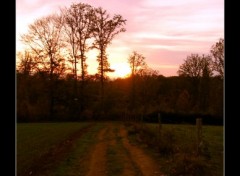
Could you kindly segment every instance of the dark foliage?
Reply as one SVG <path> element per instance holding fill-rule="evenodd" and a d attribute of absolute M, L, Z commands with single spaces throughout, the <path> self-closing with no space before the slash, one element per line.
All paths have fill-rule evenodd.
<path fill-rule="evenodd" d="M 149 76 L 146 80 L 136 75 L 136 107 L 134 112 L 129 111 L 130 104 L 129 97 L 131 89 L 131 79 L 127 78 L 123 79 L 110 80 L 106 81 L 106 93 L 104 99 L 104 112 L 102 111 L 101 103 L 99 97 L 99 82 L 92 79 L 88 79 L 85 93 L 85 100 L 81 104 L 81 99 L 77 99 L 74 94 L 74 81 L 71 77 L 57 78 L 54 83 L 55 87 L 53 94 L 54 105 L 53 110 L 54 116 L 49 117 L 49 107 L 50 99 L 49 94 L 51 90 L 49 87 L 49 77 L 48 73 L 41 72 L 31 75 L 27 75 L 20 73 L 17 74 L 17 118 L 18 122 L 35 121 L 47 121 L 51 120 L 56 121 L 102 120 L 120 120 L 129 119 L 140 120 L 142 119 L 146 122 L 157 122 L 158 113 L 160 112 L 162 123 L 195 123 L 196 118 L 202 117 L 204 124 L 223 125 L 223 96 L 222 79 L 215 77 L 211 77 L 209 81 L 209 87 L 208 106 L 203 108 L 195 102 L 199 100 L 192 101 L 191 98 L 196 96 L 191 93 L 191 84 L 189 84 L 189 78 L 177 77 Z M 83 111 L 78 107 L 83 104 L 85 108 Z M 76 83 L 81 85 L 81 80 Z M 152 86 L 147 87 L 144 84 Z M 201 93 L 198 97 L 202 97 Z M 152 94 L 147 93 L 148 91 Z"/>

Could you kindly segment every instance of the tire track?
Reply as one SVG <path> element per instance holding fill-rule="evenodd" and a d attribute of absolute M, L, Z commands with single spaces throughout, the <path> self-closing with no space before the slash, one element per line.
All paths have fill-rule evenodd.
<path fill-rule="evenodd" d="M 145 154 L 143 150 L 136 146 L 131 145 L 127 137 L 127 132 L 124 126 L 122 124 L 119 132 L 122 139 L 123 145 L 126 150 L 129 154 L 131 159 L 136 167 L 140 170 L 140 174 L 139 172 L 138 175 L 149 176 L 163 176 L 163 174 L 159 171 L 159 167 L 158 165 L 152 158 Z"/>

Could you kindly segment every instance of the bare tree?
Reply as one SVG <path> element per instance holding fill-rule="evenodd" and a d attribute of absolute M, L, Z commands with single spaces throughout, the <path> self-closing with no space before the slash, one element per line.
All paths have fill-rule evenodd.
<path fill-rule="evenodd" d="M 64 30 L 66 35 L 66 39 L 69 44 L 71 48 L 71 57 L 73 58 L 75 66 L 75 75 L 77 78 L 77 59 L 81 59 L 81 73 L 82 71 L 81 78 L 83 82 L 87 73 L 87 69 L 86 58 L 85 54 L 88 50 L 89 48 L 88 44 L 90 44 L 86 41 L 91 38 L 92 35 L 91 26 L 92 28 L 94 10 L 93 9 L 90 5 L 82 3 L 77 3 L 79 4 L 72 4 L 70 8 L 62 10 L 64 18 Z"/>
<path fill-rule="evenodd" d="M 105 72 L 110 71 L 109 66 L 108 60 L 106 52 L 107 47 L 111 42 L 114 37 L 115 36 L 119 33 L 121 32 L 125 32 L 127 30 L 122 26 L 125 24 L 126 20 L 120 15 L 115 15 L 111 18 L 107 11 L 102 9 L 101 7 L 95 9 L 94 23 L 93 30 L 93 34 L 94 40 L 93 47 L 99 50 L 99 55 L 97 60 L 99 63 L 98 72 L 99 70 L 101 85 L 101 102 L 103 101 L 103 97 L 104 91 L 103 87 Z"/>
<path fill-rule="evenodd" d="M 135 51 L 129 56 L 128 60 L 129 66 L 130 64 L 131 72 L 131 85 L 130 102 L 130 109 L 134 110 L 135 109 L 136 99 L 136 83 L 135 76 L 138 74 L 143 73 L 143 69 L 144 71 L 147 67 L 147 64 L 145 62 L 145 58 L 144 56 L 140 54 Z"/>
<path fill-rule="evenodd" d="M 218 42 L 216 42 L 216 44 L 212 46 L 210 51 L 214 59 L 213 64 L 213 70 L 217 72 L 218 72 L 218 73 L 221 77 L 222 79 L 224 76 L 224 39 L 220 38 Z"/>
<path fill-rule="evenodd" d="M 61 50 L 62 44 L 61 46 L 60 38 L 62 26 L 61 17 L 57 16 L 59 15 L 53 14 L 55 15 L 49 15 L 49 16 L 38 19 L 32 24 L 29 25 L 29 28 L 28 33 L 21 36 L 21 39 L 24 43 L 25 44 L 30 47 L 31 51 L 36 54 L 39 58 L 42 58 L 43 64 L 48 69 L 50 74 L 51 79 L 54 73 L 54 72 L 59 65 L 60 67 L 59 63 L 63 61 L 61 55 Z"/>
<path fill-rule="evenodd" d="M 145 57 L 141 54 L 140 54 L 135 51 L 133 51 L 133 53 L 129 56 L 128 61 L 129 64 L 131 69 L 131 76 L 133 77 L 137 74 L 139 73 L 147 67 L 147 65 L 145 61 Z"/>
<path fill-rule="evenodd" d="M 191 54 L 189 57 L 188 55 L 186 59 L 185 59 L 183 64 L 179 66 L 178 74 L 181 76 L 196 77 L 200 77 L 202 72 L 202 62 L 201 58 L 202 59 L 200 55 L 196 54 Z"/>
<path fill-rule="evenodd" d="M 63 17 L 64 22 L 63 23 L 63 34 L 64 38 L 63 40 L 67 43 L 66 46 L 67 50 L 69 47 L 69 53 L 70 57 L 69 61 L 72 65 L 73 67 L 73 71 L 74 77 L 77 81 L 77 66 L 78 48 L 79 48 L 76 39 L 76 29 L 74 25 L 74 19 L 70 19 L 72 18 L 70 9 L 64 8 L 66 9 L 61 9 L 61 10 Z"/>
<path fill-rule="evenodd" d="M 37 62 L 36 62 L 34 57 L 31 53 L 31 52 L 26 50 L 22 52 L 18 52 L 17 55 L 17 57 L 19 61 L 17 65 L 17 70 L 18 72 L 23 74 L 26 75 L 31 75 L 34 71 L 34 70 L 37 66 Z"/>
<path fill-rule="evenodd" d="M 202 107 L 202 109 L 205 109 L 207 102 L 209 87 L 209 79 L 212 75 L 212 68 L 211 70 L 212 65 L 212 61 L 211 56 L 207 55 L 203 55 L 201 56 L 197 54 L 192 54 L 189 56 L 187 56 L 187 58 L 182 65 L 180 65 L 178 72 L 179 75 L 191 78 L 189 79 L 191 83 L 191 90 L 192 100 L 194 107 L 192 107 L 196 110 L 200 107 Z"/>
<path fill-rule="evenodd" d="M 77 3 L 79 4 L 73 4 L 68 8 L 63 9 L 62 12 L 64 19 L 64 32 L 66 37 L 65 38 L 66 41 L 70 47 L 70 54 L 71 60 L 74 66 L 74 70 L 73 68 L 75 80 L 74 85 L 75 98 L 79 99 L 78 98 L 79 95 L 77 85 L 77 77 L 78 79 L 77 70 L 78 60 L 80 60 L 81 70 L 81 83 L 80 100 L 81 98 L 80 110 L 84 109 L 83 108 L 84 100 L 84 92 L 85 78 L 87 74 L 87 70 L 86 57 L 85 53 L 89 50 L 89 40 L 92 36 L 92 27 L 94 10 L 93 9 L 90 5 L 82 3 Z M 78 107 L 75 108 L 79 109 Z"/>
<path fill-rule="evenodd" d="M 211 77 L 213 74 L 211 67 L 212 67 L 213 63 L 210 55 L 203 55 L 201 61 L 202 69 L 201 73 L 202 71 L 201 76 L 204 77 Z"/>
<path fill-rule="evenodd" d="M 199 78 L 203 76 L 205 74 L 209 74 L 207 75 L 212 76 L 212 68 L 211 70 L 212 63 L 211 58 L 209 55 L 205 56 L 205 55 L 200 56 L 199 54 L 191 54 L 189 57 L 188 55 L 186 59 L 185 59 L 183 64 L 179 66 L 178 74 L 181 76 L 185 76 L 195 78 Z"/>
<path fill-rule="evenodd" d="M 42 60 L 42 68 L 47 70 L 49 74 L 50 84 L 50 116 L 54 115 L 53 114 L 54 100 L 54 78 L 60 73 L 62 73 L 64 67 L 63 58 L 61 55 L 61 50 L 62 44 L 60 40 L 61 39 L 62 19 L 60 15 L 54 14 L 55 15 L 51 15 L 35 20 L 35 22 L 34 23 L 29 25 L 28 29 L 28 33 L 21 36 L 21 40 L 30 48 L 32 52 L 36 54 L 38 58 Z"/>

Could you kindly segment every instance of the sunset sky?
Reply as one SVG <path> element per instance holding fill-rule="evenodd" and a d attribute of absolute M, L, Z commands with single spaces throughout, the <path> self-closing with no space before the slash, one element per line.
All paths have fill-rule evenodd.
<path fill-rule="evenodd" d="M 116 69 L 112 76 L 122 76 L 121 70 L 126 70 L 128 56 L 134 51 L 136 51 L 144 56 L 149 67 L 159 71 L 159 74 L 166 76 L 175 76 L 179 67 L 184 61 L 185 58 L 192 53 L 204 54 L 208 54 L 212 45 L 216 43 L 220 38 L 224 38 L 224 0 L 106 0 L 83 0 L 79 1 L 73 0 L 16 0 L 16 50 L 19 51 L 22 47 L 18 36 L 27 32 L 27 28 L 29 24 L 33 23 L 35 19 L 58 11 L 60 7 L 68 7 L 73 3 L 78 3 L 80 2 L 89 4 L 95 7 L 101 7 L 107 10 L 110 15 L 119 14 L 123 16 L 127 21 L 125 26 L 126 32 L 118 34 L 113 40 L 107 51 L 111 68 Z M 96 52 L 89 53 L 88 64 L 88 72 L 91 74 L 95 73 L 98 65 L 96 61 Z"/>

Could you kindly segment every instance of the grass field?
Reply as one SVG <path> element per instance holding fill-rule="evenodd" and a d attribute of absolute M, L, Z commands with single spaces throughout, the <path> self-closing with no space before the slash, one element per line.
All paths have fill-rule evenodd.
<path fill-rule="evenodd" d="M 156 163 L 161 167 L 162 172 L 169 176 L 180 175 L 196 175 L 223 176 L 224 159 L 223 155 L 224 149 L 224 130 L 222 126 L 203 126 L 203 145 L 201 158 L 195 157 L 196 149 L 196 127 L 193 125 L 176 125 L 162 124 L 161 148 L 162 152 L 156 152 L 159 148 L 156 142 L 159 138 L 158 133 L 158 124 L 144 124 L 144 131 L 139 128 L 135 128 L 135 132 L 131 132 L 130 128 L 134 128 L 133 126 L 124 126 L 117 122 L 109 122 L 108 125 L 96 122 L 94 123 L 23 123 L 17 124 L 17 173 L 22 173 L 35 163 L 42 167 L 43 163 L 39 162 L 41 157 L 51 153 L 51 149 L 57 149 L 70 140 L 70 136 L 77 134 L 72 141 L 72 146 L 64 150 L 57 151 L 59 152 L 65 151 L 64 157 L 58 159 L 55 155 L 54 165 L 50 165 L 44 175 L 56 175 L 60 176 L 72 175 L 85 175 L 89 170 L 91 153 L 98 148 L 93 146 L 102 145 L 106 147 L 105 156 L 107 175 L 121 175 L 120 173 L 124 172 L 126 168 L 132 168 L 128 173 L 138 173 L 143 172 L 137 164 L 137 158 L 130 157 L 130 150 L 125 146 L 122 138 L 120 132 L 123 127 L 128 131 L 128 137 L 138 143 L 134 146 L 142 148 L 150 155 L 154 158 Z M 99 133 L 105 129 L 103 140 L 99 139 Z M 83 130 L 88 128 L 91 130 Z M 202 168 L 205 172 L 201 171 Z M 25 174 L 19 174 L 20 176 Z"/>
<path fill-rule="evenodd" d="M 21 124 L 17 124 L 17 136 L 16 140 L 17 145 L 16 150 L 17 148 L 17 169 L 18 173 L 22 172 L 27 168 L 36 160 L 46 153 L 52 148 L 57 145 L 61 142 L 65 140 L 68 136 L 82 128 L 86 127 L 90 123 L 19 123 Z"/>

